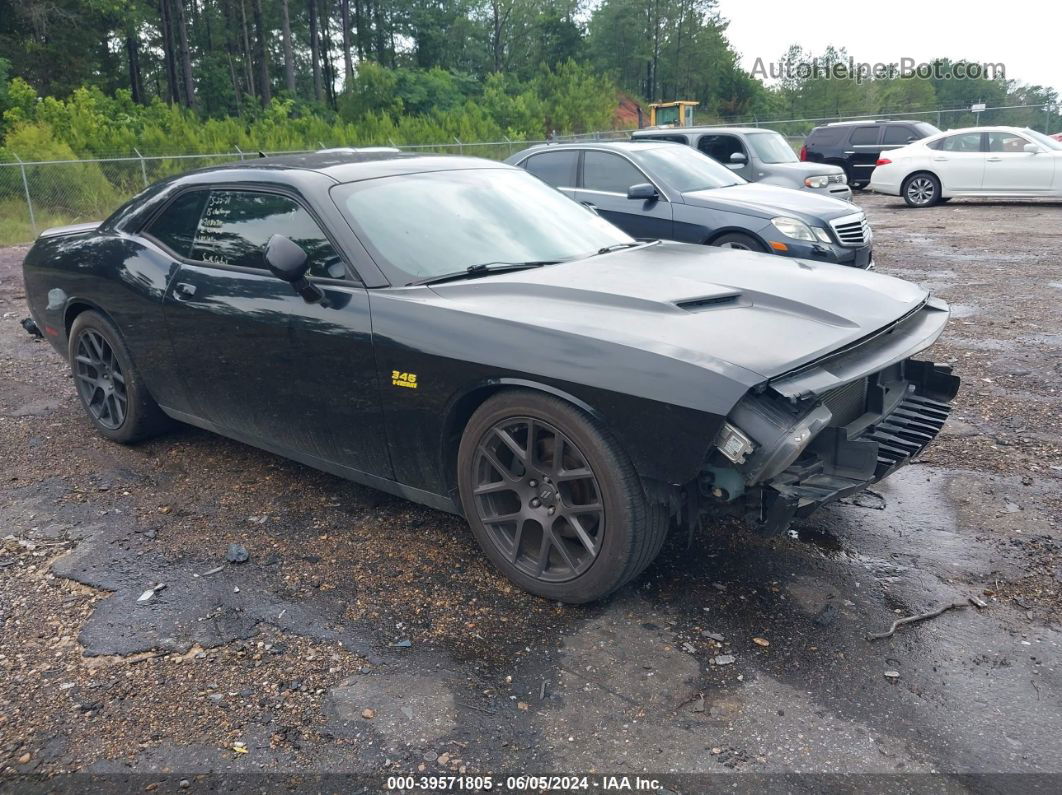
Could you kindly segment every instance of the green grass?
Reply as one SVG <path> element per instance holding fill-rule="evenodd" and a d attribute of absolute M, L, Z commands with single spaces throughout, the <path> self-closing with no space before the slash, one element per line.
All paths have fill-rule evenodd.
<path fill-rule="evenodd" d="M 66 213 L 35 208 L 36 232 L 31 225 L 25 202 L 14 199 L 0 201 L 0 246 L 8 246 L 32 243 L 39 232 L 50 227 L 89 221 L 98 219 Z"/>

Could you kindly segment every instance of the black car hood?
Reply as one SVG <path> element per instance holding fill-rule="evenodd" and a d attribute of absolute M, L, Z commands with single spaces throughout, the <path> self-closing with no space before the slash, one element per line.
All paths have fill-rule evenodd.
<path fill-rule="evenodd" d="M 806 191 L 760 183 L 749 183 L 725 187 L 682 193 L 684 204 L 740 213 L 768 219 L 779 216 L 795 217 L 809 223 L 817 223 L 852 214 L 856 211 L 851 203 L 828 196 L 819 195 Z"/>
<path fill-rule="evenodd" d="M 929 298 L 926 290 L 903 280 L 857 269 L 778 256 L 676 243 L 660 243 L 573 262 L 430 287 L 450 308 L 578 336 L 592 337 L 647 351 L 712 370 L 762 379 L 771 378 L 828 355 L 889 325 L 921 306 Z"/>

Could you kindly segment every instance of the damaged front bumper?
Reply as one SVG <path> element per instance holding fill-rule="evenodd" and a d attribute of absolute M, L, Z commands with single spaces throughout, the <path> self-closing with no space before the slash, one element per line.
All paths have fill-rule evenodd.
<path fill-rule="evenodd" d="M 737 462 L 718 446 L 702 470 L 696 499 L 702 500 L 701 511 L 711 513 L 722 507 L 764 533 L 782 532 L 794 518 L 806 516 L 823 505 L 867 488 L 916 456 L 937 436 L 950 412 L 950 401 L 955 397 L 960 382 L 949 367 L 910 358 L 912 352 L 926 348 L 939 336 L 948 314 L 945 304 L 929 303 L 874 338 L 773 381 L 742 399 L 728 417 L 728 427 L 740 429 L 754 444 Z"/>
<path fill-rule="evenodd" d="M 912 359 L 826 397 L 823 404 L 839 412 L 790 465 L 770 478 L 746 490 L 744 512 L 745 520 L 759 530 L 769 533 L 784 530 L 793 518 L 806 516 L 824 504 L 855 493 L 884 478 L 919 454 L 939 433 L 950 412 L 950 402 L 957 392 L 959 379 L 951 373 L 950 368 Z"/>

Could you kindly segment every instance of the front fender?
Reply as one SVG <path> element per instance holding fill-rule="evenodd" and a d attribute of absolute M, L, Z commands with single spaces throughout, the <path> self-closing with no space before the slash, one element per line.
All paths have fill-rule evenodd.
<path fill-rule="evenodd" d="M 443 472 L 455 472 L 456 453 L 464 427 L 475 410 L 494 394 L 507 389 L 527 389 L 555 396 L 579 408 L 603 426 L 620 444 L 643 479 L 675 485 L 685 484 L 696 477 L 725 417 L 674 405 L 574 384 L 564 386 L 520 377 L 502 377 L 481 380 L 455 394 L 448 405 L 439 448 Z M 456 482 L 447 482 L 447 489 L 453 491 Z"/>

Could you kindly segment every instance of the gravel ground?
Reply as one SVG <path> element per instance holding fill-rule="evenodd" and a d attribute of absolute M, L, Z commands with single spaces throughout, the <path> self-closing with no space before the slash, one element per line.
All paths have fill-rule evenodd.
<path fill-rule="evenodd" d="M 924 284 L 953 304 L 953 321 L 931 353 L 965 379 L 951 423 L 922 459 L 859 500 L 824 509 L 789 537 L 759 539 L 727 525 L 672 543 L 644 576 L 603 604 L 575 609 L 529 597 L 490 571 L 460 521 L 197 430 L 185 429 L 128 449 L 97 438 L 82 415 L 63 361 L 17 325 L 26 314 L 19 266 L 25 247 L 0 250 L 0 774 L 136 773 L 151 782 L 245 772 L 690 773 L 1061 773 L 1062 465 L 1062 204 L 958 202 L 914 212 L 892 199 L 862 195 L 875 230 L 878 269 Z M 887 628 L 894 619 L 974 595 L 988 607 L 956 609 L 872 643 L 864 635 Z M 224 558 L 230 543 L 244 544 L 251 560 L 235 565 Z M 973 788 L 1006 790 L 1007 784 L 979 778 Z M 158 583 L 166 585 L 143 604 L 137 598 Z"/>

